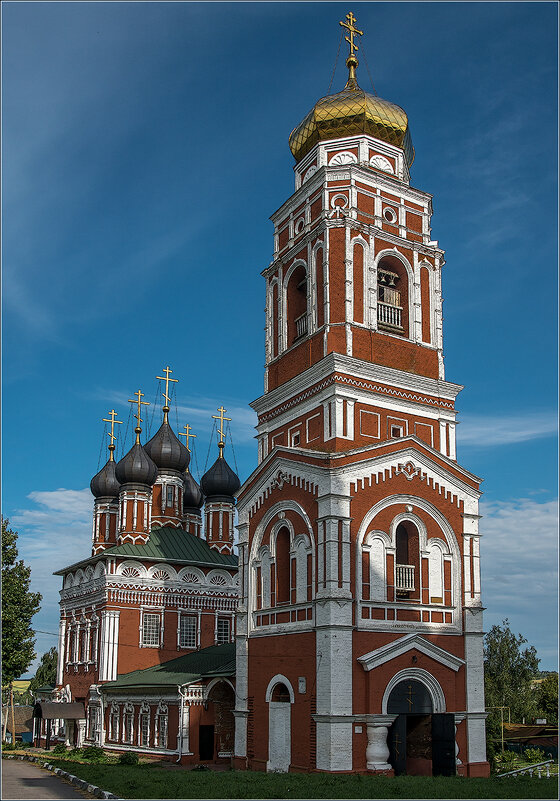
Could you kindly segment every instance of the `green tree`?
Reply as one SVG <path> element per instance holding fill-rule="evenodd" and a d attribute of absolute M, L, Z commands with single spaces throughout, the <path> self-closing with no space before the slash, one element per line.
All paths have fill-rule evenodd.
<path fill-rule="evenodd" d="M 24 564 L 23 560 L 18 560 L 17 540 L 18 534 L 9 528 L 9 520 L 2 518 L 2 661 L 3 683 L 10 684 L 28 669 L 36 655 L 34 649 L 34 633 L 30 622 L 40 607 L 41 594 L 29 591 L 31 569 Z"/>
<path fill-rule="evenodd" d="M 546 675 L 537 690 L 537 698 L 536 702 L 538 710 L 538 715 L 546 718 L 549 724 L 558 724 L 558 702 L 559 698 L 558 673 L 552 672 Z"/>
<path fill-rule="evenodd" d="M 487 735 L 490 740 L 501 737 L 500 710 L 491 707 L 509 707 L 503 710 L 505 722 L 511 714 L 511 722 L 521 723 L 524 719 L 530 719 L 537 713 L 536 694 L 531 687 L 531 680 L 538 676 L 539 659 L 533 646 L 521 648 L 528 641 L 521 635 L 512 634 L 507 617 L 500 626 L 494 625 L 485 636 L 484 647 L 485 693 L 486 707 L 489 712 L 487 720 Z"/>
<path fill-rule="evenodd" d="M 28 693 L 33 694 L 41 687 L 48 685 L 55 685 L 56 681 L 58 654 L 56 647 L 52 647 L 49 651 L 43 654 L 34 677 L 31 681 L 28 689 Z"/>

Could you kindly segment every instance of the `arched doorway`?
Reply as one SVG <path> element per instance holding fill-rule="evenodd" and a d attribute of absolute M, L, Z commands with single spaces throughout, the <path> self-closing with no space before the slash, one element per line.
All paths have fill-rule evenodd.
<path fill-rule="evenodd" d="M 211 728 L 212 732 L 208 731 L 205 735 L 208 741 L 206 748 L 210 753 L 210 734 L 213 734 L 212 745 L 212 756 L 206 758 L 213 758 L 215 747 L 215 754 L 218 759 L 232 757 L 234 752 L 234 731 L 235 723 L 233 713 L 235 706 L 235 695 L 232 686 L 223 679 L 210 686 L 207 697 L 208 702 L 213 704 L 214 716 L 214 724 Z"/>
<path fill-rule="evenodd" d="M 432 697 L 427 686 L 418 680 L 405 678 L 394 686 L 390 693 L 387 703 L 387 714 L 397 714 L 389 732 L 388 744 L 390 753 L 389 760 L 397 775 L 455 775 L 455 727 L 453 714 L 435 713 Z"/>
<path fill-rule="evenodd" d="M 267 697 L 269 708 L 269 738 L 267 772 L 288 772 L 291 761 L 291 704 L 293 700 L 293 692 L 285 681 L 280 677 L 277 681 L 273 679 L 273 686 L 269 685 L 267 692 Z"/>

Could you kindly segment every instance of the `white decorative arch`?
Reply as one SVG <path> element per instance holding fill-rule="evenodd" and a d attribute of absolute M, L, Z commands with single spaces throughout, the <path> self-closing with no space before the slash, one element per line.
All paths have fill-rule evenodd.
<path fill-rule="evenodd" d="M 154 565 L 148 569 L 148 578 L 150 578 L 159 581 L 177 581 L 177 572 L 173 567 L 165 563 L 163 564 L 158 564 Z"/>
<path fill-rule="evenodd" d="M 206 583 L 216 586 L 231 586 L 231 575 L 226 571 L 218 569 L 214 569 L 209 572 L 206 577 Z"/>
<path fill-rule="evenodd" d="M 65 577 L 64 582 L 64 588 L 67 588 L 72 587 L 73 583 L 73 575 L 72 573 L 68 573 Z"/>
<path fill-rule="evenodd" d="M 106 568 L 103 562 L 98 562 L 95 568 L 94 575 L 95 579 L 103 576 L 106 575 Z"/>
<path fill-rule="evenodd" d="M 391 174 L 394 174 L 394 170 L 392 165 L 388 159 L 383 156 L 376 154 L 370 158 L 369 163 L 371 167 L 378 169 Z"/>
<path fill-rule="evenodd" d="M 216 677 L 211 680 L 203 689 L 203 700 L 208 700 L 211 691 L 216 685 L 220 683 L 224 683 L 228 685 L 231 689 L 235 696 L 235 687 L 229 679 L 225 677 Z"/>
<path fill-rule="evenodd" d="M 82 569 L 78 569 L 75 574 L 74 577 L 73 583 L 76 585 L 82 583 L 84 580 L 84 572 Z"/>
<path fill-rule="evenodd" d="M 446 711 L 445 695 L 441 686 L 435 677 L 427 671 L 421 668 L 406 668 L 393 676 L 388 683 L 384 692 L 382 700 L 382 714 L 387 714 L 387 709 L 389 697 L 392 691 L 400 682 L 408 680 L 415 680 L 424 685 L 427 689 L 430 695 L 432 701 L 433 713 L 442 713 Z"/>
<path fill-rule="evenodd" d="M 329 166 L 341 166 L 349 164 L 353 164 L 357 163 L 357 158 L 355 154 L 349 151 L 344 151 L 333 154 L 329 161 Z"/>
<path fill-rule="evenodd" d="M 281 683 L 285 685 L 289 692 L 290 698 L 290 703 L 295 703 L 295 696 L 293 688 L 291 682 L 282 674 L 276 674 L 270 681 L 267 687 L 265 694 L 265 700 L 268 704 L 271 700 L 273 691 L 276 685 Z"/>
<path fill-rule="evenodd" d="M 180 570 L 178 574 L 178 580 L 183 581 L 186 583 L 195 584 L 199 584 L 205 582 L 205 576 L 203 572 L 198 568 L 194 567 L 185 567 Z"/>
<path fill-rule="evenodd" d="M 88 566 L 85 571 L 85 575 L 84 580 L 86 582 L 93 580 L 94 576 L 94 572 L 92 567 Z"/>
<path fill-rule="evenodd" d="M 269 545 L 271 557 L 274 559 L 276 558 L 276 542 L 279 531 L 283 528 L 287 528 L 290 536 L 290 551 L 292 553 L 295 535 L 295 529 L 292 521 L 286 518 L 281 518 L 275 522 L 270 532 Z"/>
<path fill-rule="evenodd" d="M 265 604 L 265 591 L 269 592 L 269 585 L 266 584 L 265 567 L 264 563 L 266 558 L 271 560 L 273 556 L 270 546 L 262 546 L 262 540 L 265 532 L 270 523 L 280 514 L 289 510 L 296 512 L 303 522 L 307 531 L 295 533 L 295 529 L 291 528 L 291 548 L 293 544 L 293 537 L 305 532 L 309 539 L 312 559 L 312 587 L 314 585 L 316 570 L 315 542 L 312 525 L 309 517 L 304 508 L 296 501 L 289 499 L 284 499 L 273 505 L 265 514 L 257 526 L 252 540 L 248 563 L 252 566 L 248 573 L 248 597 L 251 610 L 257 610 L 257 570 L 258 562 L 262 563 L 262 592 L 263 608 Z M 277 524 L 285 525 L 291 522 L 283 517 L 278 519 Z M 249 613 L 249 626 L 252 627 L 252 615 Z M 271 535 L 271 539 L 275 541 L 275 537 Z"/>
<path fill-rule="evenodd" d="M 349 199 L 347 195 L 342 193 L 338 193 L 331 196 L 330 201 L 331 208 L 339 207 L 342 209 L 348 208 L 349 203 Z M 342 200 L 342 203 L 337 203 L 338 200 Z"/>
<path fill-rule="evenodd" d="M 145 578 L 147 573 L 146 568 L 141 563 L 134 560 L 126 560 L 117 566 L 116 574 L 125 577 L 138 578 L 136 577 Z"/>
<path fill-rule="evenodd" d="M 317 172 L 318 168 L 316 165 L 312 165 L 312 166 L 308 168 L 304 174 L 302 181 L 302 183 L 306 181 L 313 175 Z"/>
<path fill-rule="evenodd" d="M 390 506 L 397 505 L 411 505 L 421 510 L 430 516 L 439 527 L 447 544 L 452 557 L 452 598 L 455 603 L 461 597 L 460 572 L 461 563 L 459 546 L 454 531 L 446 518 L 433 504 L 419 497 L 410 495 L 392 495 L 379 501 L 366 513 L 358 530 L 355 568 L 357 593 L 361 593 L 362 581 L 362 551 L 365 539 L 369 534 L 368 530 L 372 522 L 379 512 Z M 427 531 L 424 522 L 413 511 L 396 514 L 389 525 L 391 548 L 395 548 L 396 527 L 401 522 L 410 521 L 418 528 L 420 554 L 425 556 L 427 544 Z M 361 594 L 357 594 L 356 598 L 361 598 Z"/>

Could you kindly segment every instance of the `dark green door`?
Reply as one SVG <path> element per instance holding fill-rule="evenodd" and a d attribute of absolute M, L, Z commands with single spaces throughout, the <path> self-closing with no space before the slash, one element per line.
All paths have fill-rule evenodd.
<path fill-rule="evenodd" d="M 455 730 L 454 715 L 449 713 L 432 714 L 432 775 L 453 776 L 456 774 L 455 752 Z"/>

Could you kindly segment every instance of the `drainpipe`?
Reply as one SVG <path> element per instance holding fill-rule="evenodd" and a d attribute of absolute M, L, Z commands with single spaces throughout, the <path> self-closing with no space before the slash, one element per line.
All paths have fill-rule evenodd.
<path fill-rule="evenodd" d="M 180 700 L 179 710 L 178 733 L 178 757 L 175 763 L 180 763 L 182 755 L 182 726 L 183 720 L 184 700 L 185 702 L 184 696 L 181 690 L 182 685 L 178 685 L 178 692 Z"/>

